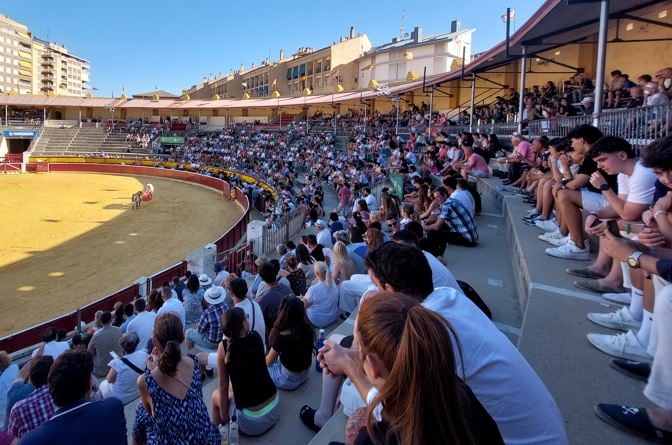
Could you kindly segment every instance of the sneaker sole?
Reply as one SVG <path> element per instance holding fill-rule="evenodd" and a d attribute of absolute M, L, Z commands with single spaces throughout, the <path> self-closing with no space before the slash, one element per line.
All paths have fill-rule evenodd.
<path fill-rule="evenodd" d="M 599 279 L 604 278 L 607 276 L 601 273 L 595 272 L 585 269 L 566 269 L 566 273 L 567 273 L 573 276 L 590 279 Z"/>
<path fill-rule="evenodd" d="M 623 331 L 627 331 L 631 329 L 634 331 L 638 330 L 641 326 L 641 324 L 625 325 L 619 325 L 606 322 L 602 322 L 598 320 L 595 320 L 589 316 L 592 314 L 587 314 L 587 319 L 593 323 L 600 326 L 611 329 Z"/>
<path fill-rule="evenodd" d="M 624 368 L 618 366 L 612 361 L 610 361 L 609 364 L 610 367 L 620 373 L 632 378 L 642 381 L 647 382 L 648 380 L 648 376 L 646 377 L 642 375 L 631 372 Z"/>
<path fill-rule="evenodd" d="M 603 294 L 603 298 L 607 301 L 614 304 L 617 304 L 625 306 L 630 304 L 631 303 L 631 299 L 626 299 L 620 300 L 612 298 L 606 297 Z"/>
<path fill-rule="evenodd" d="M 593 410 L 596 416 L 608 424 L 620 430 L 631 434 L 640 438 L 659 443 L 670 443 L 662 439 L 642 433 L 638 430 L 628 427 L 615 420 L 609 416 L 600 409 L 598 405 L 593 406 Z"/>
<path fill-rule="evenodd" d="M 552 245 L 556 247 L 560 247 L 568 243 L 566 242 L 568 241 L 560 242 L 558 241 L 560 240 L 544 240 L 547 242 Z"/>
<path fill-rule="evenodd" d="M 585 258 L 583 257 L 578 258 L 573 256 L 565 256 L 549 253 L 546 249 L 545 253 L 550 256 L 557 258 L 572 260 L 583 261 L 589 261 L 590 259 L 590 254 L 587 254 Z"/>
<path fill-rule="evenodd" d="M 620 358 L 628 360 L 637 361 L 651 361 L 650 357 L 642 356 L 623 352 L 623 353 L 619 352 L 617 353 L 605 350 L 593 343 L 590 339 L 591 334 L 587 334 L 587 338 L 590 344 L 598 350 L 612 357 Z M 598 334 L 601 335 L 603 334 Z"/>

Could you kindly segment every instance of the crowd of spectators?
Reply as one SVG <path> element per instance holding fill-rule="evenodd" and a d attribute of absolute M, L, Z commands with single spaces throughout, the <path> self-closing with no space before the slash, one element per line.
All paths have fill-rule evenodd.
<path fill-rule="evenodd" d="M 596 99 L 594 82 L 582 73 L 577 73 L 561 85 L 557 85 L 551 80 L 542 85 L 536 85 L 524 91 L 523 100 L 524 107 L 522 119 L 524 123 L 535 120 L 593 114 Z M 617 108 L 628 109 L 670 103 L 669 95 L 672 85 L 672 68 L 663 68 L 653 75 L 647 74 L 638 75 L 637 79 L 631 80 L 629 75 L 617 70 L 610 71 L 610 78 L 604 85 L 603 109 Z M 512 122 L 519 111 L 520 93 L 511 87 L 506 96 L 497 96 L 494 102 L 487 105 L 477 106 L 474 111 L 474 122 L 491 123 Z M 469 124 L 469 114 L 465 110 L 458 120 L 462 124 Z"/>
<path fill-rule="evenodd" d="M 594 324 L 614 330 L 614 334 L 590 333 L 586 338 L 596 348 L 613 357 L 610 364 L 614 370 L 647 382 L 644 394 L 653 405 L 648 409 L 609 404 L 598 404 L 596 414 L 607 422 L 620 428 L 652 439 L 672 437 L 672 409 L 669 382 L 670 333 L 671 319 L 670 252 L 672 219 L 667 218 L 672 206 L 670 173 L 672 166 L 672 137 L 657 139 L 639 153 L 624 139 L 609 135 L 590 125 L 581 125 L 572 130 L 566 138 L 538 138 L 530 143 L 517 134 L 512 137 L 513 153 L 501 161 L 507 164 L 509 174 L 500 190 L 520 194 L 532 207 L 523 218 L 524 223 L 545 231 L 538 238 L 552 245 L 544 252 L 553 257 L 583 261 L 591 260 L 590 242 L 598 254 L 589 266 L 566 269 L 569 275 L 580 278 L 573 283 L 578 289 L 600 294 L 606 302 L 623 305 L 613 312 L 586 314 Z"/>
<path fill-rule="evenodd" d="M 330 130 L 306 131 L 305 125 L 292 124 L 279 133 L 245 128 L 195 136 L 169 153 L 178 166 L 214 176 L 209 167 L 219 167 L 259 177 L 279 193 L 275 201 L 268 190 L 227 175 L 232 185 L 240 185 L 271 222 L 302 205 L 311 233 L 277 246 L 278 260 L 259 256 L 231 271 L 218 262 L 213 272 L 176 278 L 129 304 L 117 304 L 112 312 L 97 312 L 94 323 L 66 341 L 64 332 L 49 327 L 30 361 L 21 370 L 0 352 L 0 413 L 5 429 L 1 438 L 27 445 L 49 443 L 57 433 L 67 441 L 83 443 L 80 436 L 105 419 L 106 435 L 95 434 L 96 443 L 126 443 L 123 405 L 139 398 L 132 431 L 134 443 L 219 443 L 237 429 L 250 436 L 266 434 L 279 420 L 281 391 L 292 391 L 307 382 L 317 332 L 358 310 L 354 336 L 331 335 L 316 355 L 323 374 L 319 407 L 306 405 L 297 413 L 306 426 L 318 432 L 334 413 L 338 395 L 348 419 L 347 443 L 441 443 L 448 438 L 459 443 L 568 443 L 563 422 L 552 396 L 521 354 L 489 319 L 489 310 L 446 266 L 442 258 L 449 244 L 478 248 L 477 216 L 481 199 L 469 180 L 490 175 L 489 160 L 495 159 L 509 169 L 502 191 L 523 194 L 532 207 L 523 221 L 546 232 L 539 238 L 553 245 L 545 253 L 559 258 L 590 260 L 588 243 L 597 239 L 599 256 L 590 266 L 567 271 L 585 279 L 574 283 L 581 289 L 602 293 L 606 301 L 624 304 L 617 312 L 587 314 L 590 321 L 625 333 L 587 335 L 592 345 L 614 357 L 612 368 L 648 381 L 644 394 L 654 405 L 649 409 L 602 404 L 596 408 L 598 417 L 651 438 L 672 436 L 672 404 L 670 395 L 672 286 L 672 217 L 672 137 L 653 142 L 639 157 L 627 141 L 586 125 L 575 128 L 567 138 L 525 140 L 520 134 L 512 137 L 513 153 L 504 152 L 496 135 L 460 133 L 455 139 L 446 133 L 434 138 L 418 130 L 405 139 L 389 130 L 387 118 L 375 114 L 349 128 L 347 147 L 340 151 Z M 526 95 L 526 101 L 556 100 L 557 90 L 551 83 Z M 202 397 L 202 381 L 217 374 L 218 387 L 209 400 Z M 400 181 L 374 194 L 371 188 L 388 178 L 392 171 Z M 623 99 L 625 84 L 609 91 L 613 105 Z M 325 192 L 338 196 L 338 207 L 325 210 Z M 517 102 L 515 90 L 509 100 L 500 100 L 503 110 Z M 419 106 L 417 124 L 425 118 L 426 106 Z M 578 91 L 590 83 L 576 78 Z"/>

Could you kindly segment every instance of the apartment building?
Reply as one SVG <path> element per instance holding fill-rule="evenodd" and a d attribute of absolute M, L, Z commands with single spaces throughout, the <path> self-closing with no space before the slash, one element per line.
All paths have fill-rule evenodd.
<path fill-rule="evenodd" d="M 242 64 L 239 70 L 231 72 L 227 75 L 204 79 L 202 83 L 193 86 L 185 91 L 193 99 L 222 98 L 262 98 L 277 95 L 282 97 L 302 95 L 307 88 L 311 94 L 325 94 L 333 92 L 339 84 L 345 89 L 355 89 L 355 75 L 344 75 L 349 72 L 354 72 L 356 67 L 353 63 L 372 47 L 370 40 L 366 34 L 355 35 L 355 29 L 351 27 L 347 36 L 341 36 L 338 41 L 318 50 L 306 47 L 299 48 L 296 52 L 288 56 L 281 50 L 277 61 L 265 60 L 259 65 L 253 64 L 248 70 Z"/>
<path fill-rule="evenodd" d="M 389 43 L 373 48 L 358 60 L 357 89 L 365 89 L 381 85 L 393 85 L 411 80 L 416 80 L 422 77 L 425 70 L 427 76 L 448 72 L 461 66 L 463 53 L 467 64 L 471 59 L 471 41 L 474 28 L 462 30 L 458 21 L 451 21 L 451 32 L 424 37 L 420 27 L 415 27 L 409 36 L 403 36 L 394 39 Z"/>
<path fill-rule="evenodd" d="M 84 96 L 89 88 L 90 72 L 90 65 L 87 60 L 70 53 L 68 49 L 61 45 L 35 38 L 33 42 L 33 63 L 36 67 L 34 79 L 34 94 L 43 94 L 65 96 Z"/>
<path fill-rule="evenodd" d="M 27 27 L 5 16 L 0 15 L 0 92 L 14 94 L 31 94 L 33 87 L 32 37 Z"/>
<path fill-rule="evenodd" d="M 27 26 L 19 23 L 5 16 L 0 15 L 0 93 L 17 94 L 41 94 L 71 96 L 84 96 L 89 88 L 90 66 L 88 61 L 71 53 L 68 49 L 61 45 L 36 38 L 29 30 Z"/>

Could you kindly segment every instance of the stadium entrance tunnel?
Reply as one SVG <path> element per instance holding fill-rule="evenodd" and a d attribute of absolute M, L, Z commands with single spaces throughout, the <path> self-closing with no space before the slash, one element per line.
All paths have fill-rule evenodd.
<path fill-rule="evenodd" d="M 25 138 L 27 139 L 19 138 L 6 138 L 7 146 L 7 153 L 12 154 L 20 154 L 27 151 L 33 139 Z"/>

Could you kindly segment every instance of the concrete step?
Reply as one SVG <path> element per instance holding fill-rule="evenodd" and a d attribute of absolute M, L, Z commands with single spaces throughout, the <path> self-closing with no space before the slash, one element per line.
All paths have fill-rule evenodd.
<path fill-rule="evenodd" d="M 533 288 L 529 298 L 519 348 L 552 393 L 563 415 L 570 444 L 640 444 L 641 440 L 610 426 L 595 416 L 592 408 L 599 403 L 612 403 L 636 406 L 643 406 L 646 400 L 642 394 L 644 383 L 626 376 L 610 368 L 609 363 L 611 357 L 594 348 L 585 337 L 590 332 L 610 334 L 614 331 L 595 325 L 586 318 L 587 312 L 608 312 L 616 307 L 577 297 Z"/>

